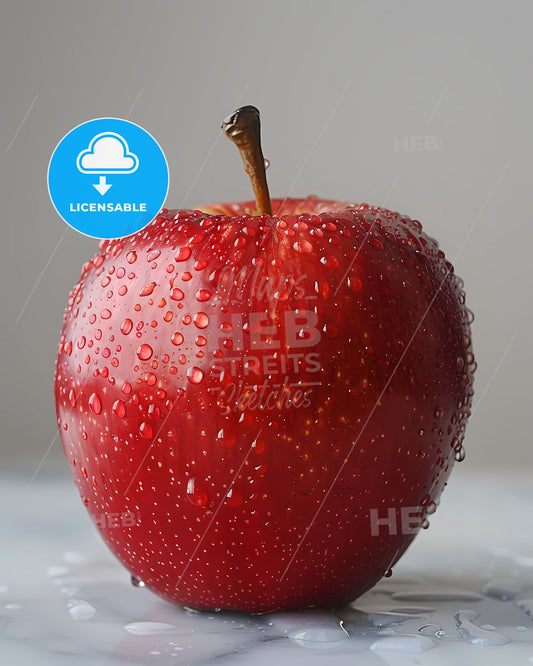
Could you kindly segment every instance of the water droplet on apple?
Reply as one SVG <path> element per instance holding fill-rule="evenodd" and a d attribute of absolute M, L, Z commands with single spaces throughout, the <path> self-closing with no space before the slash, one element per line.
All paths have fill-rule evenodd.
<path fill-rule="evenodd" d="M 266 169 L 267 171 L 270 166 L 270 160 L 266 158 L 264 158 L 265 171 Z"/>
<path fill-rule="evenodd" d="M 192 477 L 188 479 L 186 491 L 187 498 L 191 504 L 202 507 L 207 505 L 208 501 L 208 494 L 206 488 L 200 483 L 196 477 Z"/>
<path fill-rule="evenodd" d="M 141 297 L 147 296 L 152 294 L 157 283 L 155 282 L 151 282 L 143 287 L 139 293 Z"/>
<path fill-rule="evenodd" d="M 196 292 L 195 297 L 198 301 L 203 302 L 207 301 L 211 297 L 211 293 L 207 290 L 205 289 L 201 289 Z"/>
<path fill-rule="evenodd" d="M 76 397 L 75 393 L 73 389 L 72 388 L 69 392 L 68 399 L 71 406 L 74 407 L 76 402 Z"/>
<path fill-rule="evenodd" d="M 311 254 L 314 250 L 312 243 L 305 239 L 300 239 L 293 244 L 293 247 L 297 252 L 305 254 Z"/>
<path fill-rule="evenodd" d="M 326 336 L 330 338 L 334 338 L 338 335 L 338 330 L 336 326 L 330 323 L 326 323 L 322 329 Z"/>
<path fill-rule="evenodd" d="M 196 366 L 193 366 L 188 369 L 187 373 L 187 377 L 189 381 L 193 384 L 198 384 L 203 380 L 204 374 L 202 370 Z"/>
<path fill-rule="evenodd" d="M 86 339 L 85 336 L 81 336 L 78 340 L 77 342 L 77 346 L 79 349 L 83 349 L 86 343 Z"/>
<path fill-rule="evenodd" d="M 182 334 L 178 332 L 175 332 L 172 337 L 171 340 L 174 345 L 178 346 L 183 343 L 184 339 Z"/>
<path fill-rule="evenodd" d="M 348 280 L 348 288 L 354 292 L 358 292 L 362 290 L 362 283 L 360 279 L 356 277 L 349 277 Z"/>
<path fill-rule="evenodd" d="M 89 406 L 91 410 L 95 415 L 99 415 L 101 412 L 101 402 L 99 397 L 96 393 L 92 393 L 89 399 Z"/>
<path fill-rule="evenodd" d="M 265 452 L 266 444 L 264 440 L 255 440 L 252 446 L 254 450 L 255 453 L 259 455 Z"/>
<path fill-rule="evenodd" d="M 314 286 L 315 291 L 320 294 L 323 298 L 328 298 L 330 292 L 330 288 L 329 283 L 323 280 L 321 281 L 315 281 Z"/>
<path fill-rule="evenodd" d="M 151 346 L 145 343 L 143 343 L 138 347 L 137 351 L 137 355 L 140 360 L 148 360 L 152 357 L 153 353 L 153 350 Z"/>
<path fill-rule="evenodd" d="M 217 442 L 221 447 L 226 448 L 232 448 L 235 444 L 236 440 L 236 436 L 234 432 L 227 429 L 221 428 L 217 434 Z"/>
<path fill-rule="evenodd" d="M 160 411 L 158 407 L 154 404 L 152 402 L 149 406 L 147 411 L 149 418 L 156 419 L 160 416 Z"/>
<path fill-rule="evenodd" d="M 173 300 L 177 301 L 181 301 L 184 297 L 184 293 L 181 289 L 177 288 L 174 288 L 171 293 L 170 298 Z"/>
<path fill-rule="evenodd" d="M 139 578 L 132 574 L 131 577 L 131 584 L 135 587 L 136 587 L 140 588 L 145 587 L 145 583 Z"/>
<path fill-rule="evenodd" d="M 191 255 L 191 248 L 186 246 L 183 246 L 175 256 L 175 260 L 179 262 L 184 261 L 186 261 Z"/>
<path fill-rule="evenodd" d="M 161 253 L 160 250 L 152 250 L 147 253 L 147 261 L 153 261 L 159 257 Z"/>
<path fill-rule="evenodd" d="M 119 400 L 118 400 L 113 403 L 112 409 L 113 413 L 119 418 L 123 418 L 125 415 L 125 405 L 123 401 Z"/>
<path fill-rule="evenodd" d="M 455 448 L 455 459 L 457 462 L 461 462 L 465 459 L 466 455 L 466 453 L 464 448 L 460 443 L 459 447 Z"/>
<path fill-rule="evenodd" d="M 130 333 L 133 327 L 133 323 L 131 319 L 126 319 L 122 322 L 120 330 L 125 335 L 126 335 Z"/>
<path fill-rule="evenodd" d="M 101 312 L 101 318 L 106 320 L 110 318 L 112 315 L 111 311 L 108 309 L 103 309 Z"/>
<path fill-rule="evenodd" d="M 243 500 L 243 494 L 238 490 L 232 487 L 227 494 L 226 499 L 227 504 L 233 507 L 237 507 L 241 505 Z"/>
<path fill-rule="evenodd" d="M 63 349 L 64 353 L 68 356 L 70 356 L 72 351 L 72 342 L 70 341 L 68 341 L 64 343 Z"/>
<path fill-rule="evenodd" d="M 333 255 L 329 255 L 328 257 L 324 256 L 320 259 L 321 263 L 325 265 L 327 268 L 331 268 L 334 269 L 339 267 L 339 263 L 338 259 L 334 256 Z"/>
<path fill-rule="evenodd" d="M 437 419 L 441 419 L 444 415 L 444 410 L 441 406 L 437 406 L 434 411 L 434 417 Z"/>
<path fill-rule="evenodd" d="M 142 436 L 143 437 L 147 439 L 151 439 L 153 435 L 152 427 L 149 423 L 145 422 L 143 422 L 140 426 L 139 431 Z"/>
<path fill-rule="evenodd" d="M 465 349 L 469 347 L 471 343 L 471 339 L 470 338 L 467 334 L 463 334 L 462 339 L 462 345 L 463 349 Z"/>
<path fill-rule="evenodd" d="M 137 255 L 136 252 L 132 251 L 130 251 L 126 256 L 126 260 L 127 260 L 129 264 L 133 264 L 136 260 L 137 259 Z"/>
<path fill-rule="evenodd" d="M 121 389 L 124 394 L 128 395 L 131 393 L 132 389 L 132 387 L 130 383 L 126 382 L 124 382 Z"/>
<path fill-rule="evenodd" d="M 203 312 L 197 312 L 194 318 L 194 323 L 198 328 L 202 329 L 207 327 L 209 323 L 209 317 Z"/>

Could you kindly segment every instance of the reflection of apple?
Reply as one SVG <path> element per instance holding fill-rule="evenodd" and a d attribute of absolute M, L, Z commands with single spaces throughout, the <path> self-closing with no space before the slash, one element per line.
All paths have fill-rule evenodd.
<path fill-rule="evenodd" d="M 474 364 L 462 283 L 434 241 L 424 234 L 418 222 L 381 208 L 312 199 L 272 200 L 273 214 L 250 215 L 255 203 L 221 204 L 198 211 L 164 211 L 147 228 L 128 238 L 102 242 L 100 252 L 84 266 L 80 281 L 71 294 L 62 332 L 54 386 L 62 442 L 81 496 L 106 543 L 130 572 L 166 599 L 202 608 L 232 608 L 260 612 L 283 608 L 338 605 L 356 598 L 386 573 L 411 542 L 419 526 L 434 509 L 455 460 L 465 456 L 461 444 L 471 402 Z M 262 211 L 269 207 L 261 154 L 251 129 L 240 144 Z M 224 125 L 238 144 L 242 121 L 254 120 L 253 107 L 246 107 Z"/>

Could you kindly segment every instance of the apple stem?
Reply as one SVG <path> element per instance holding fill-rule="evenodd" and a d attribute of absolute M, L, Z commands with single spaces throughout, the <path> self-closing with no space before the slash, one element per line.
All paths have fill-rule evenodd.
<path fill-rule="evenodd" d="M 256 107 L 249 105 L 238 109 L 224 120 L 221 126 L 225 134 L 237 147 L 240 153 L 246 173 L 249 175 L 256 199 L 257 215 L 265 214 L 272 215 L 272 207 L 267 183 L 265 162 L 261 147 L 260 128 L 260 113 Z"/>

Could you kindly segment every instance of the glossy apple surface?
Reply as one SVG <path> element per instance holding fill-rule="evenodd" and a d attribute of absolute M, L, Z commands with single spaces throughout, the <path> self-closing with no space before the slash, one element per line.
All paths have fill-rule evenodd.
<path fill-rule="evenodd" d="M 258 612 L 311 606 L 332 607 L 351 601 L 375 584 L 403 553 L 438 500 L 455 460 L 463 459 L 462 439 L 471 404 L 474 363 L 462 284 L 434 240 L 425 235 L 418 222 L 381 208 L 330 201 L 273 199 L 274 216 L 249 216 L 253 202 L 210 206 L 200 211 L 164 211 L 146 229 L 128 238 L 101 242 L 99 253 L 84 266 L 65 313 L 55 379 L 57 415 L 63 446 L 82 499 L 105 542 L 129 571 L 160 596 L 197 608 L 230 608 Z"/>

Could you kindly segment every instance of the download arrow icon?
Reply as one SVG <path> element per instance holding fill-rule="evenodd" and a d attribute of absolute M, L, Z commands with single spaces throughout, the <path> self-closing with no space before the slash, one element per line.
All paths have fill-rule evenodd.
<path fill-rule="evenodd" d="M 93 184 L 93 187 L 103 196 L 105 195 L 108 190 L 112 187 L 112 184 L 107 184 L 105 176 L 100 176 L 98 184 Z"/>

